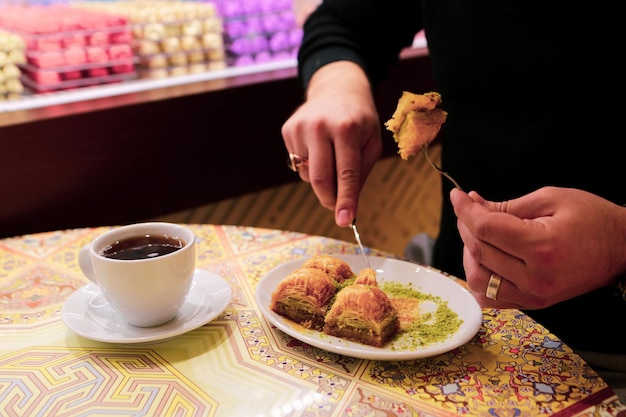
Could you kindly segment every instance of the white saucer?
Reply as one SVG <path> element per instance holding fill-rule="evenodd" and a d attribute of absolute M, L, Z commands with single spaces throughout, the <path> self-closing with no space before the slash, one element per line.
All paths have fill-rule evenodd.
<path fill-rule="evenodd" d="M 87 284 L 76 291 L 65 301 L 61 312 L 62 318 L 67 327 L 83 337 L 98 341 L 113 343 L 142 343 L 167 340 L 202 326 L 214 319 L 227 307 L 231 299 L 232 291 L 228 283 L 221 277 L 207 270 L 196 269 L 191 289 L 181 310 L 176 318 L 162 325 L 146 328 L 137 327 L 127 324 L 111 307 L 107 302 L 98 286 L 92 283 Z"/>

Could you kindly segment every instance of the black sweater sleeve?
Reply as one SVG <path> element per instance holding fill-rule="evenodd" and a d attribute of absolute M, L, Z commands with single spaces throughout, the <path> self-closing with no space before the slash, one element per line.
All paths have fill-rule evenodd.
<path fill-rule="evenodd" d="M 398 61 L 400 51 L 405 47 L 410 46 L 416 33 L 422 28 L 422 22 L 420 1 L 414 0 L 324 0 L 305 22 L 303 39 L 298 54 L 298 67 L 300 80 L 305 88 L 314 72 L 325 64 L 340 60 L 354 61 L 364 69 L 373 87 L 377 86 L 387 75 L 389 68 Z"/>

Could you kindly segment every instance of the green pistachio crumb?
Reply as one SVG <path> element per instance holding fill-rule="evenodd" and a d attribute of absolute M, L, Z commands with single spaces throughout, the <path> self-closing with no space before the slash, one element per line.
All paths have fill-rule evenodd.
<path fill-rule="evenodd" d="M 411 283 L 405 284 L 394 282 L 383 282 L 381 287 L 387 294 L 391 300 L 396 299 L 411 298 L 419 301 L 420 305 L 429 305 L 431 311 L 423 311 L 406 326 L 402 330 L 391 343 L 391 348 L 398 351 L 405 350 L 411 350 L 431 344 L 441 342 L 445 340 L 457 331 L 463 322 L 454 311 L 450 309 L 446 302 L 439 297 L 430 294 L 426 294 L 415 289 Z"/>

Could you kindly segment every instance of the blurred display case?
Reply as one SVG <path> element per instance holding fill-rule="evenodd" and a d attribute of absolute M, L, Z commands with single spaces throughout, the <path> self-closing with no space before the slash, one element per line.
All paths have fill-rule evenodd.
<path fill-rule="evenodd" d="M 24 60 L 18 64 L 19 75 L 1 90 L 0 113 L 48 106 L 152 90 L 168 86 L 225 79 L 293 68 L 301 37 L 301 28 L 298 22 L 297 5 L 301 0 L 150 0 L 38 1 L 0 0 L 0 26 L 24 38 Z M 15 66 L 7 68 L 7 73 L 16 70 Z"/>
<path fill-rule="evenodd" d="M 214 3 L 201 1 L 151 0 L 147 1 L 120 1 L 110 2 L 94 1 L 73 3 L 74 7 L 78 7 L 123 15 L 131 24 L 133 37 L 133 50 L 136 57 L 140 78 L 159 78 L 197 73 L 226 68 L 223 35 L 223 20 Z"/>
<path fill-rule="evenodd" d="M 12 180 L 0 182 L 0 237 L 40 231 L 77 227 L 119 224 L 142 220 L 299 180 L 285 165 L 286 154 L 280 131 L 283 123 L 302 102 L 304 93 L 297 78 L 295 57 L 186 74 L 132 79 L 93 86 L 32 94 L 25 90 L 21 97 L 0 98 L 0 177 Z M 425 47 L 407 49 L 387 81 L 380 86 L 375 98 L 380 114 L 391 114 L 403 89 L 418 91 L 431 89 L 430 61 Z M 396 154 L 395 144 L 391 140 L 384 151 L 386 155 Z M 126 16 L 134 40 L 133 22 Z M 137 181 L 142 178 L 150 179 L 137 188 Z M 296 8 L 295 22 L 302 18 Z M 174 25 L 182 31 L 181 19 Z M 145 174 L 156 172 L 160 173 L 156 177 Z M 224 38 L 225 49 L 229 38 Z"/>

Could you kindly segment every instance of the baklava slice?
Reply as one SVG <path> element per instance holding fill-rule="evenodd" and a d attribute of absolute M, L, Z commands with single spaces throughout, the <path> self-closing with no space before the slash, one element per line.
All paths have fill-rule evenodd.
<path fill-rule="evenodd" d="M 335 301 L 326 316 L 324 327 L 324 333 L 372 346 L 379 347 L 383 346 L 395 337 L 399 330 L 400 325 L 397 312 L 391 303 L 386 293 L 376 286 L 360 284 L 355 284 L 344 287 L 337 295 Z"/>
<path fill-rule="evenodd" d="M 325 272 L 338 283 L 342 283 L 345 281 L 354 277 L 354 273 L 348 263 L 343 260 L 333 256 L 327 255 L 316 255 L 304 261 L 303 267 L 309 267 L 319 269 Z"/>
<path fill-rule="evenodd" d="M 321 269 L 303 267 L 295 270 L 283 279 L 272 294 L 270 305 L 270 309 L 276 313 L 301 325 L 306 328 L 317 330 L 323 330 L 325 315 L 328 310 L 330 302 L 335 295 L 337 288 L 335 280 Z"/>
<path fill-rule="evenodd" d="M 371 268 L 363 268 L 358 274 L 353 284 L 358 284 L 374 286 L 378 286 L 377 278 L 375 270 Z"/>

